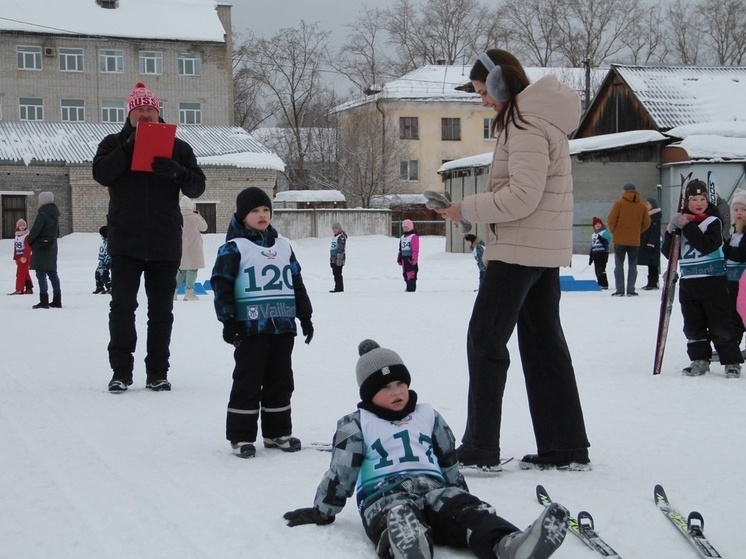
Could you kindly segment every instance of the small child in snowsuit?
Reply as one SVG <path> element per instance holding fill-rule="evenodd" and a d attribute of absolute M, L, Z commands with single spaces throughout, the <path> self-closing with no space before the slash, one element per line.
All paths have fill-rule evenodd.
<path fill-rule="evenodd" d="M 402 267 L 402 274 L 406 284 L 406 292 L 415 292 L 418 272 L 419 242 L 419 238 L 414 228 L 413 222 L 407 218 L 402 223 L 403 234 L 400 239 L 397 259 L 397 263 Z"/>
<path fill-rule="evenodd" d="M 739 346 L 745 330 L 743 321 L 738 311 L 739 283 L 746 268 L 746 211 L 746 191 L 738 189 L 734 194 L 731 205 L 732 226 L 733 230 L 730 238 L 725 240 L 723 250 L 726 261 L 726 271 L 728 279 L 727 287 L 732 306 L 734 325 L 739 334 L 738 340 Z M 737 376 L 733 370 L 732 376 Z"/>
<path fill-rule="evenodd" d="M 483 259 L 485 244 L 480 238 L 473 234 L 466 234 L 463 239 L 469 243 L 479 271 L 479 280 L 480 286 L 487 268 L 487 267 Z"/>
<path fill-rule="evenodd" d="M 16 272 L 15 291 L 8 295 L 33 294 L 33 283 L 29 272 L 31 260 L 31 248 L 28 239 L 28 227 L 25 219 L 19 219 L 16 224 L 13 254 L 13 258 L 16 264 Z"/>
<path fill-rule="evenodd" d="M 102 242 L 99 248 L 98 263 L 95 273 L 95 283 L 96 287 L 93 294 L 111 294 L 111 280 L 110 276 L 111 266 L 111 258 L 108 251 L 108 241 L 107 226 L 102 226 L 99 230 Z"/>
<path fill-rule="evenodd" d="M 343 269 L 346 259 L 346 247 L 347 235 L 339 222 L 333 222 L 332 227 L 333 236 L 330 247 L 330 265 L 333 273 L 334 287 L 329 293 L 336 293 L 344 291 L 343 273 Z"/>
<path fill-rule="evenodd" d="M 311 303 L 301 275 L 301 268 L 289 242 L 270 225 L 272 206 L 269 196 L 260 188 L 250 187 L 239 193 L 236 202 L 236 212 L 232 218 L 226 236 L 226 243 L 219 248 L 211 278 L 216 314 L 223 327 L 223 340 L 234 346 L 233 383 L 227 410 L 226 435 L 234 454 L 242 458 L 253 458 L 256 453 L 255 443 L 260 418 L 264 447 L 292 453 L 301 449 L 301 441 L 292 435 L 291 400 L 294 384 L 291 358 L 297 332 L 295 319 L 299 318 L 306 345 L 310 343 L 314 333 Z"/>
<path fill-rule="evenodd" d="M 696 179 L 689 182 L 685 190 L 685 212 L 675 214 L 671 219 L 666 231 L 662 249 L 664 255 L 668 255 L 674 234 L 681 234 L 679 267 L 681 275 L 679 298 L 681 306 L 687 343 L 687 352 L 692 363 L 682 371 L 686 376 L 698 376 L 708 372 L 712 355 L 711 340 L 728 377 L 740 376 L 741 364 L 743 360 L 739 347 L 740 334 L 733 325 L 733 311 L 727 288 L 727 279 L 724 262 L 722 229 L 716 206 L 707 200 L 707 186 L 703 181 Z"/>
<path fill-rule="evenodd" d="M 591 239 L 591 245 L 589 257 L 589 265 L 594 264 L 594 269 L 598 284 L 602 290 L 607 290 L 609 286 L 606 270 L 611 240 L 611 235 L 602 220 L 598 217 L 594 216 L 592 219 L 593 233 Z"/>
<path fill-rule="evenodd" d="M 412 377 L 399 355 L 391 350 L 382 348 L 372 339 L 359 343 L 356 375 L 361 400 L 356 411 L 338 420 L 329 468 L 317 489 L 313 507 L 297 509 L 284 514 L 289 526 L 308 524 L 329 525 L 344 507 L 346 500 L 356 493 L 358 509 L 366 534 L 375 545 L 378 558 L 429 558 L 433 557 L 433 544 L 467 547 L 478 557 L 484 559 L 547 558 L 560 546 L 566 533 L 568 512 L 562 505 L 554 503 L 545 508 L 535 522 L 524 531 L 497 515 L 493 507 L 470 493 L 459 468 L 453 433 L 441 415 L 428 404 L 418 404 L 416 393 L 409 389 Z"/>

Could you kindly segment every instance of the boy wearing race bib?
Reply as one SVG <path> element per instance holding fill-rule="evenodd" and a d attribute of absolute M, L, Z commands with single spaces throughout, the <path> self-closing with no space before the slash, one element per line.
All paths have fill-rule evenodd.
<path fill-rule="evenodd" d="M 740 333 L 734 325 L 731 304 L 727 289 L 727 280 L 723 247 L 722 226 L 717 209 L 707 198 L 707 186 L 703 181 L 696 179 L 689 182 L 685 190 L 685 212 L 673 215 L 667 228 L 662 248 L 663 255 L 669 255 L 673 235 L 681 234 L 679 266 L 681 276 L 679 297 L 684 323 L 684 333 L 687 339 L 687 354 L 693 362 L 681 372 L 688 376 L 699 376 L 708 372 L 712 356 L 711 341 L 717 351 L 727 377 L 739 377 L 743 358 L 739 349 Z"/>
<path fill-rule="evenodd" d="M 356 411 L 340 419 L 335 433 L 330 466 L 317 489 L 314 506 L 287 512 L 284 516 L 290 526 L 308 524 L 329 525 L 341 511 L 349 497 L 356 493 L 358 508 L 367 535 L 375 544 L 378 558 L 432 558 L 434 544 L 468 548 L 480 559 L 548 558 L 559 546 L 566 535 L 568 510 L 556 503 L 546 507 L 536 521 L 523 532 L 496 514 L 493 507 L 469 493 L 465 480 L 459 471 L 454 436 L 443 417 L 429 405 L 417 403 L 417 394 L 409 388 L 411 376 L 399 355 L 370 340 L 364 340 L 358 347 L 360 358 L 355 369 L 361 400 Z"/>
<path fill-rule="evenodd" d="M 231 220 L 224 245 L 219 248 L 211 279 L 217 318 L 223 325 L 223 340 L 235 347 L 234 358 L 233 384 L 227 410 L 226 437 L 231 443 L 233 453 L 242 458 L 253 458 L 256 453 L 255 444 L 260 417 L 264 447 L 289 452 L 301 450 L 301 441 L 292 435 L 291 407 L 290 403 L 294 385 L 291 357 L 297 332 L 295 319 L 299 319 L 306 344 L 313 338 L 312 307 L 301 274 L 301 269 L 288 240 L 280 236 L 270 224 L 272 209 L 270 197 L 261 188 L 251 187 L 238 194 L 235 214 Z"/>

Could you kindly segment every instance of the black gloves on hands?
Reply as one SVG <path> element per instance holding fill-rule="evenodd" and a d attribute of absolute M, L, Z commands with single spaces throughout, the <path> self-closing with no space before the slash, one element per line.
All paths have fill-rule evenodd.
<path fill-rule="evenodd" d="M 310 317 L 305 317 L 300 319 L 301 326 L 303 335 L 305 336 L 305 343 L 310 344 L 314 334 L 314 328 Z"/>
<path fill-rule="evenodd" d="M 172 159 L 161 157 L 156 157 L 152 165 L 152 169 L 157 175 L 165 177 L 175 181 L 177 181 L 182 177 L 185 172 L 184 167 Z"/>
<path fill-rule="evenodd" d="M 244 333 L 243 325 L 234 320 L 226 320 L 223 325 L 223 338 L 225 342 L 234 346 L 237 347 L 239 346 L 243 337 Z"/>
<path fill-rule="evenodd" d="M 122 147 L 128 154 L 132 155 L 133 153 L 135 141 L 136 132 L 132 132 L 128 138 L 122 146 Z"/>
<path fill-rule="evenodd" d="M 590 266 L 593 262 L 593 254 L 590 254 L 589 257 L 589 264 Z"/>
<path fill-rule="evenodd" d="M 322 513 L 318 509 L 312 507 L 302 508 L 287 512 L 282 517 L 288 521 L 287 525 L 291 527 L 309 524 L 324 525 L 330 524 L 335 521 L 335 516 L 328 516 Z"/>

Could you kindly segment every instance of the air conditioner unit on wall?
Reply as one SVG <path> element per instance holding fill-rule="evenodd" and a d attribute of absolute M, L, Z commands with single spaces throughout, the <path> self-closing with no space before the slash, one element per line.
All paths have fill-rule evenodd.
<path fill-rule="evenodd" d="M 44 47 L 44 56 L 51 57 L 56 56 L 56 48 L 54 47 Z"/>

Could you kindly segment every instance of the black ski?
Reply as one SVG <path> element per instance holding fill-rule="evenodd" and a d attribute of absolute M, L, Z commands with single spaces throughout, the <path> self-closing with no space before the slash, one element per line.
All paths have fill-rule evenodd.
<path fill-rule="evenodd" d="M 671 506 L 664 490 L 662 486 L 659 484 L 655 486 L 654 493 L 655 502 L 659 509 L 676 527 L 679 531 L 694 547 L 702 558 L 722 558 L 705 536 L 703 532 L 704 524 L 703 516 L 699 512 L 695 511 L 690 512 L 689 516 L 686 518 Z"/>
<path fill-rule="evenodd" d="M 663 360 L 671 314 L 675 295 L 676 283 L 678 279 L 678 263 L 680 252 L 681 232 L 677 231 L 673 234 L 668 257 L 668 261 L 661 293 L 661 300 L 655 350 L 653 375 L 660 374 Z M 681 175 L 681 187 L 678 211 L 683 211 L 685 200 L 686 187 L 692 176 L 691 172 L 687 176 Z"/>
<path fill-rule="evenodd" d="M 568 526 L 571 532 L 577 536 L 584 543 L 602 556 L 615 559 L 621 559 L 620 555 L 597 534 L 592 516 L 586 511 L 580 511 L 575 519 L 573 516 L 568 517 Z M 536 489 L 536 493 L 539 503 L 545 506 L 549 505 L 552 501 L 543 485 L 537 485 Z"/>

